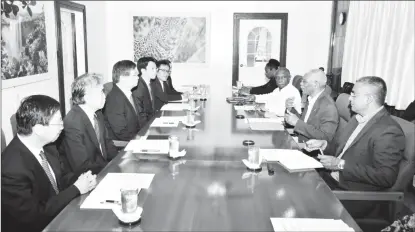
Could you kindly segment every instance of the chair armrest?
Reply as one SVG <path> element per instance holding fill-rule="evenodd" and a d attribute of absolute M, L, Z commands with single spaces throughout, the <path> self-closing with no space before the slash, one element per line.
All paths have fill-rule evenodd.
<path fill-rule="evenodd" d="M 359 200 L 364 201 L 362 200 L 375 201 L 403 201 L 404 197 L 404 193 L 402 192 L 381 192 L 359 191 L 344 191 L 334 190 L 333 192 L 339 200 Z"/>
<path fill-rule="evenodd" d="M 117 147 L 126 147 L 128 143 L 128 141 L 125 141 L 113 140 L 114 145 Z"/>

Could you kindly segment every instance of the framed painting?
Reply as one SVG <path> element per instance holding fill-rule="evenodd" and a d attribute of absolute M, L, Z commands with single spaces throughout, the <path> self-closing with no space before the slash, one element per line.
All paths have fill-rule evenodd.
<path fill-rule="evenodd" d="M 50 65 L 51 61 L 56 60 L 56 56 L 53 52 L 55 47 L 56 40 L 54 30 L 48 30 L 55 27 L 54 22 L 54 9 L 53 2 L 33 1 L 2 1 L 1 30 L 1 67 L 2 89 L 6 89 L 12 87 L 36 82 L 50 78 Z M 5 11 L 8 7 L 12 12 L 8 13 Z"/>
<path fill-rule="evenodd" d="M 172 63 L 189 64 L 208 64 L 210 56 L 209 50 L 210 46 L 210 18 L 208 14 L 201 14 L 177 13 L 173 14 L 165 13 L 142 14 L 136 13 L 132 15 L 132 24 L 134 47 L 134 61 L 137 61 L 140 57 L 151 56 L 158 60 L 163 59 L 169 59 Z"/>

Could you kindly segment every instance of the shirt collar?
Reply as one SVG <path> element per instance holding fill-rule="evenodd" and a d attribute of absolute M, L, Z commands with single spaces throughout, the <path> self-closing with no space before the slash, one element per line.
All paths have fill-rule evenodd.
<path fill-rule="evenodd" d="M 79 105 L 79 106 L 87 115 L 90 119 L 93 119 L 95 117 L 95 113 L 91 108 L 86 105 Z"/>
<path fill-rule="evenodd" d="M 31 144 L 25 136 L 20 136 L 18 133 L 17 136 L 19 139 L 27 148 L 36 158 L 40 157 L 40 152 L 43 151 L 43 147 L 39 147 Z"/>
<path fill-rule="evenodd" d="M 378 109 L 371 113 L 367 115 L 362 117 L 361 115 L 357 114 L 356 116 L 356 120 L 357 120 L 359 124 L 368 122 L 371 118 L 384 108 L 384 106 L 379 107 Z"/>

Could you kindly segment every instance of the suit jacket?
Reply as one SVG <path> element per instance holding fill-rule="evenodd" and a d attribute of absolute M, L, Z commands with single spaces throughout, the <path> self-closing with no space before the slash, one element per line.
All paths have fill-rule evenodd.
<path fill-rule="evenodd" d="M 114 140 L 129 141 L 135 137 L 140 129 L 140 125 L 138 119 L 138 114 L 133 106 L 119 87 L 114 83 L 112 90 L 108 94 L 106 98 L 106 102 L 103 111 L 104 116 L 105 124 L 108 130 L 109 138 Z"/>
<path fill-rule="evenodd" d="M 271 78 L 267 83 L 261 86 L 259 86 L 251 88 L 250 93 L 251 94 L 259 95 L 263 94 L 267 94 L 272 92 L 278 87 L 276 82 L 275 78 Z"/>
<path fill-rule="evenodd" d="M 336 132 L 339 122 L 339 115 L 335 103 L 329 94 L 325 90 L 317 99 L 314 104 L 312 109 L 309 109 L 309 102 L 306 103 L 304 110 L 300 116 L 294 108 L 292 110 L 296 115 L 300 117 L 295 126 L 293 130 L 299 134 L 299 141 L 302 142 L 306 141 L 309 139 L 314 139 L 325 140 L 331 142 Z M 306 114 L 310 110 L 311 110 L 310 114 L 308 118 L 307 122 L 304 121 Z"/>
<path fill-rule="evenodd" d="M 169 91 L 169 87 L 167 83 L 166 82 L 168 81 L 163 81 L 163 87 L 158 79 L 156 79 L 150 83 L 152 87 L 154 94 L 154 101 L 155 111 L 160 110 L 162 106 L 170 101 L 181 100 L 181 95 L 179 94 L 170 94 Z"/>
<path fill-rule="evenodd" d="M 140 77 L 137 85 L 132 91 L 138 114 L 138 120 L 141 127 L 144 127 L 154 114 L 155 110 L 154 99 L 155 99 L 154 95 L 154 91 L 155 90 L 151 89 L 151 93 L 146 84 L 142 77 Z M 153 101 L 151 100 L 150 95 L 150 93 L 153 97 Z"/>
<path fill-rule="evenodd" d="M 98 121 L 100 134 L 100 138 L 97 137 L 91 121 L 83 110 L 78 105 L 72 106 L 72 108 L 64 118 L 64 131 L 61 146 L 61 151 L 65 156 L 68 162 L 71 171 L 77 171 L 81 170 L 83 171 L 91 169 L 95 173 L 97 173 L 118 153 L 112 141 L 108 137 L 108 133 L 104 123 L 104 118 L 101 112 L 97 110 L 96 114 Z M 99 139 L 101 142 L 101 150 L 99 146 Z"/>
<path fill-rule="evenodd" d="M 386 189 L 392 187 L 397 177 L 399 170 L 399 164 L 402 158 L 405 147 L 405 136 L 399 124 L 392 119 L 386 109 L 383 109 L 370 119 L 345 152 L 342 158 L 345 162 L 344 169 L 339 172 L 339 185 L 342 189 L 361 191 L 377 191 Z M 338 156 L 342 151 L 348 139 L 358 124 L 355 115 L 348 123 L 344 130 L 337 132 L 334 140 L 326 149 L 326 153 Z"/>
<path fill-rule="evenodd" d="M 183 94 L 183 93 L 176 90 L 175 89 L 173 86 L 172 79 L 170 75 L 167 79 L 166 84 L 167 84 L 169 88 L 167 88 L 168 95 L 169 94 L 175 94 L 179 95 Z"/>
<path fill-rule="evenodd" d="M 65 173 L 61 171 L 59 155 L 55 146 L 44 146 L 45 155 L 55 175 L 58 187 L 60 192 L 56 194 L 44 170 L 36 158 L 20 140 L 16 135 L 2 154 L 1 171 L 1 175 L 2 211 L 1 215 L 2 219 L 2 231 L 7 232 L 24 232 L 29 231 L 33 232 L 40 231 L 73 199 L 79 195 L 79 191 L 73 184 L 77 177 L 72 173 Z"/>

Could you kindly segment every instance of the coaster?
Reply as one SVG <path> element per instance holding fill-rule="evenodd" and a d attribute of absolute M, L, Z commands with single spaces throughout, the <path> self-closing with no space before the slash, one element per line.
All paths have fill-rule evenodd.
<path fill-rule="evenodd" d="M 251 146 L 255 144 L 254 141 L 250 140 L 244 140 L 243 143 L 244 146 Z"/>
<path fill-rule="evenodd" d="M 138 225 L 141 221 L 141 216 L 137 221 L 129 223 L 124 222 L 119 219 L 118 220 L 119 224 L 121 224 L 121 225 L 130 227 Z"/>
<path fill-rule="evenodd" d="M 201 98 L 200 101 L 207 101 L 207 98 Z"/>
<path fill-rule="evenodd" d="M 246 117 L 243 115 L 236 115 L 236 118 L 239 119 L 244 119 Z"/>
<path fill-rule="evenodd" d="M 196 126 L 195 125 L 191 126 L 185 125 L 186 128 L 195 128 Z"/>

